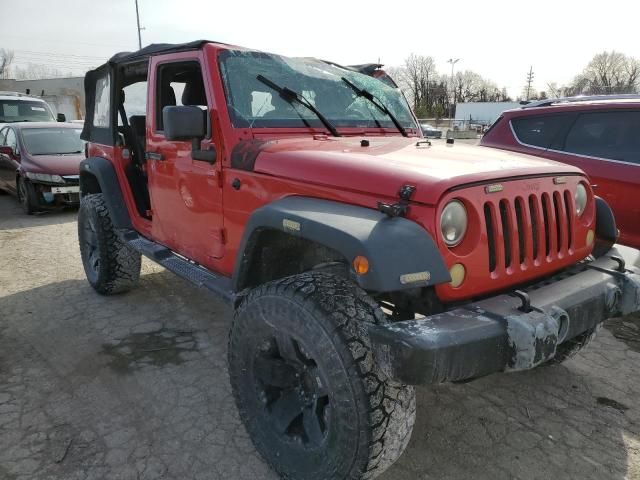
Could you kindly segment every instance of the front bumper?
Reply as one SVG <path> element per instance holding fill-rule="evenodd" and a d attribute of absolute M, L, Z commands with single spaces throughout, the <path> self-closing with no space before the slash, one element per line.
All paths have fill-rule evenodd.
<path fill-rule="evenodd" d="M 61 176 L 66 183 L 54 183 L 31 180 L 38 195 L 38 202 L 40 207 L 51 207 L 74 206 L 78 206 L 80 201 L 79 186 L 79 176 L 75 175 Z"/>
<path fill-rule="evenodd" d="M 640 251 L 617 245 L 604 256 L 592 262 L 585 262 L 540 283 L 521 290 L 518 294 L 503 294 L 442 313 L 420 319 L 402 321 L 384 325 L 371 325 L 369 331 L 376 359 L 390 377 L 407 384 L 427 384 L 471 379 L 496 372 L 531 369 L 554 357 L 557 346 L 595 327 L 610 317 L 626 315 L 640 311 Z"/>

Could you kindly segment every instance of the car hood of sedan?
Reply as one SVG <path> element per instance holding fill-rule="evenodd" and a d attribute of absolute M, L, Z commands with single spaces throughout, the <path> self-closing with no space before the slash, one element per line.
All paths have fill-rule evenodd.
<path fill-rule="evenodd" d="M 22 169 L 27 172 L 40 173 L 63 175 L 79 175 L 79 163 L 86 158 L 83 154 L 66 154 L 64 155 L 24 155 L 21 164 Z"/>

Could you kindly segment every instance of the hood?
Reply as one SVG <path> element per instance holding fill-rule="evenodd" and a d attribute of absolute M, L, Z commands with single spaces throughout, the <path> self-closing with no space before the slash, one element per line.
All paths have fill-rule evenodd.
<path fill-rule="evenodd" d="M 334 187 L 340 189 L 396 197 L 401 185 L 414 184 L 417 188 L 412 200 L 427 204 L 436 204 L 441 196 L 449 189 L 470 183 L 485 182 L 489 183 L 514 177 L 565 174 L 584 174 L 579 168 L 528 155 L 476 146 L 457 144 L 448 147 L 444 142 L 433 142 L 431 147 L 425 143 L 416 145 L 419 138 L 387 137 L 368 137 L 369 146 L 361 146 L 361 137 L 340 138 L 317 136 L 304 138 L 273 140 L 260 143 L 255 152 L 254 171 L 274 176 Z"/>
<path fill-rule="evenodd" d="M 21 165 L 21 169 L 28 172 L 53 174 L 62 175 L 79 175 L 79 163 L 85 159 L 85 154 L 54 155 L 37 155 L 23 154 Z"/>

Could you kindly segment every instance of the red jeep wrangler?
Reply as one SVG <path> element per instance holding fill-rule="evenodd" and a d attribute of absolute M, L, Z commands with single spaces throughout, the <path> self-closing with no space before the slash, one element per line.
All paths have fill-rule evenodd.
<path fill-rule="evenodd" d="M 229 302 L 235 310 L 228 346 L 229 375 L 239 412 L 257 449 L 280 475 L 297 479 L 374 478 L 398 458 L 409 441 L 415 417 L 414 385 L 467 380 L 496 372 L 529 369 L 547 362 L 561 362 L 586 345 L 603 319 L 640 309 L 640 277 L 635 267 L 638 251 L 614 245 L 617 234 L 612 212 L 593 192 L 581 169 L 514 153 L 468 146 L 436 146 L 423 139 L 418 125 L 399 89 L 374 65 L 346 67 L 315 59 L 294 59 L 212 42 L 200 41 L 181 45 L 152 45 L 134 53 L 121 53 L 86 76 L 87 117 L 82 137 L 90 143 L 80 171 L 81 200 L 78 227 L 82 259 L 89 283 L 100 293 L 111 294 L 130 289 L 139 278 L 141 254 Z"/>

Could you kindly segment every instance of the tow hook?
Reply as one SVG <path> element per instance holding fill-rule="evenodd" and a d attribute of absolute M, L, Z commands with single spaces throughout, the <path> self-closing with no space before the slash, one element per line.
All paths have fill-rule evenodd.
<path fill-rule="evenodd" d="M 416 186 L 406 184 L 401 187 L 398 193 L 400 200 L 399 202 L 392 204 L 378 202 L 378 210 L 383 213 L 391 217 L 405 216 L 409 206 L 409 201 L 411 197 L 416 190 Z"/>

